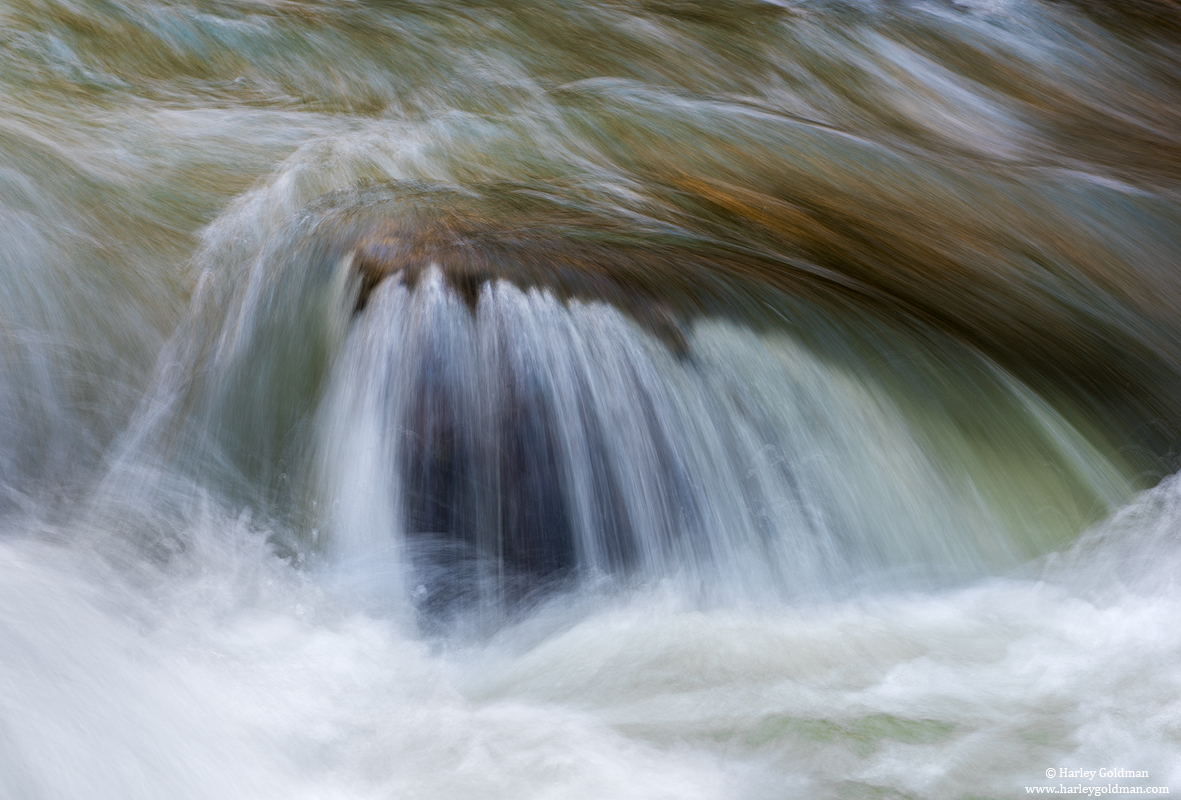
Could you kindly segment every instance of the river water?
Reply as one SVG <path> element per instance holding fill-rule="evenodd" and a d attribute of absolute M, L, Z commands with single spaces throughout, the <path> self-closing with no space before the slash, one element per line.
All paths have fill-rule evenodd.
<path fill-rule="evenodd" d="M 1012 0 L 301 1 L 3 0 L 0 20 L 0 798 L 1005 798 L 1035 786 L 1181 787 L 1181 484 L 1176 480 L 1181 423 L 1181 14 L 1170 0 L 1119 3 Z M 1137 772 L 1117 778 L 1062 776 L 1060 769 Z"/>

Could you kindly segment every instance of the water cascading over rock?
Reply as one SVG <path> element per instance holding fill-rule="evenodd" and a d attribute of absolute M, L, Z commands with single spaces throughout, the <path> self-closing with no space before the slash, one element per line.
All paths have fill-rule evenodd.
<path fill-rule="evenodd" d="M 224 489 L 252 503 L 297 509 L 311 537 L 287 546 L 354 564 L 371 592 L 410 597 L 431 624 L 469 613 L 498 615 L 555 589 L 608 578 L 626 584 L 673 578 L 692 581 L 710 596 L 755 598 L 825 596 L 868 582 L 936 585 L 1012 564 L 1053 545 L 1056 533 L 1013 502 L 1013 485 L 991 486 L 975 472 L 996 456 L 1011 460 L 1030 498 L 1053 493 L 1078 517 L 1125 491 L 1122 481 L 1079 433 L 995 364 L 945 339 L 963 369 L 955 384 L 939 377 L 937 363 L 908 355 L 906 391 L 891 400 L 880 387 L 900 374 L 863 349 L 883 327 L 920 341 L 871 304 L 844 339 L 809 340 L 799 333 L 855 302 L 805 272 L 782 279 L 809 288 L 802 297 L 780 294 L 772 315 L 757 298 L 775 290 L 752 265 L 760 260 L 722 244 L 698 253 L 677 240 L 531 202 L 530 214 L 511 211 L 491 220 L 472 214 L 481 204 L 443 189 L 393 185 L 318 199 L 275 229 L 228 293 L 211 284 L 198 300 L 194 337 L 178 358 L 193 365 L 184 383 L 161 382 L 159 404 L 187 410 L 162 416 L 164 427 L 146 439 L 187 443 L 235 466 Z M 982 392 L 1006 415 L 1006 427 L 981 439 L 958 429 L 959 406 Z M 486 212 L 504 208 L 504 186 L 484 201 Z M 1058 466 L 1052 474 L 1037 465 L 1048 457 Z"/>
<path fill-rule="evenodd" d="M 1181 461 L 1181 5 L 1170 0 L 9 0 L 0 4 L 0 799 L 455 798 L 690 800 L 1016 797 L 1055 787 L 1046 769 L 1120 767 L 1152 776 L 1123 788 L 1179 787 L 1181 505 Z"/>

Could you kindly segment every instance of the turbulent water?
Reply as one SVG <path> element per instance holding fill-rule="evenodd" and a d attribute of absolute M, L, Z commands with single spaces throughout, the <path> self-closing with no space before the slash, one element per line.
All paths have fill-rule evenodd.
<path fill-rule="evenodd" d="M 1170 0 L 832 0 L 469 1 L 3 0 L 0 20 L 0 798 L 997 798 L 1025 796 L 1027 787 L 1181 788 L 1181 481 L 1181 184 L 1181 9 Z"/>

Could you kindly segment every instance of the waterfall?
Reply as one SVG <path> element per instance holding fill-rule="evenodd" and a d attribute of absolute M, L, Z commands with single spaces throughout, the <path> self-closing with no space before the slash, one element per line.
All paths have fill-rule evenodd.
<path fill-rule="evenodd" d="M 12 0 L 0 19 L 0 800 L 211 798 L 975 798 L 1039 793 L 1158 793 L 1181 784 L 1178 738 L 1178 443 L 1181 432 L 1181 14 L 1172 0 L 726 0 L 436 2 L 181 0 Z"/>

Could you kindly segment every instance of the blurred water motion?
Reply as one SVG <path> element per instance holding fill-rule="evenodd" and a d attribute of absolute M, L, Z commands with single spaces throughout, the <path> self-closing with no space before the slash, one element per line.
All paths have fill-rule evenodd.
<path fill-rule="evenodd" d="M 0 797 L 1009 797 L 1046 782 L 1047 766 L 1147 770 L 1155 787 L 1179 783 L 1176 489 L 1175 472 L 1181 417 L 1181 10 L 1169 0 L 1051 2 L 1047 0 L 499 3 L 14 0 L 0 8 L 0 715 Z"/>

